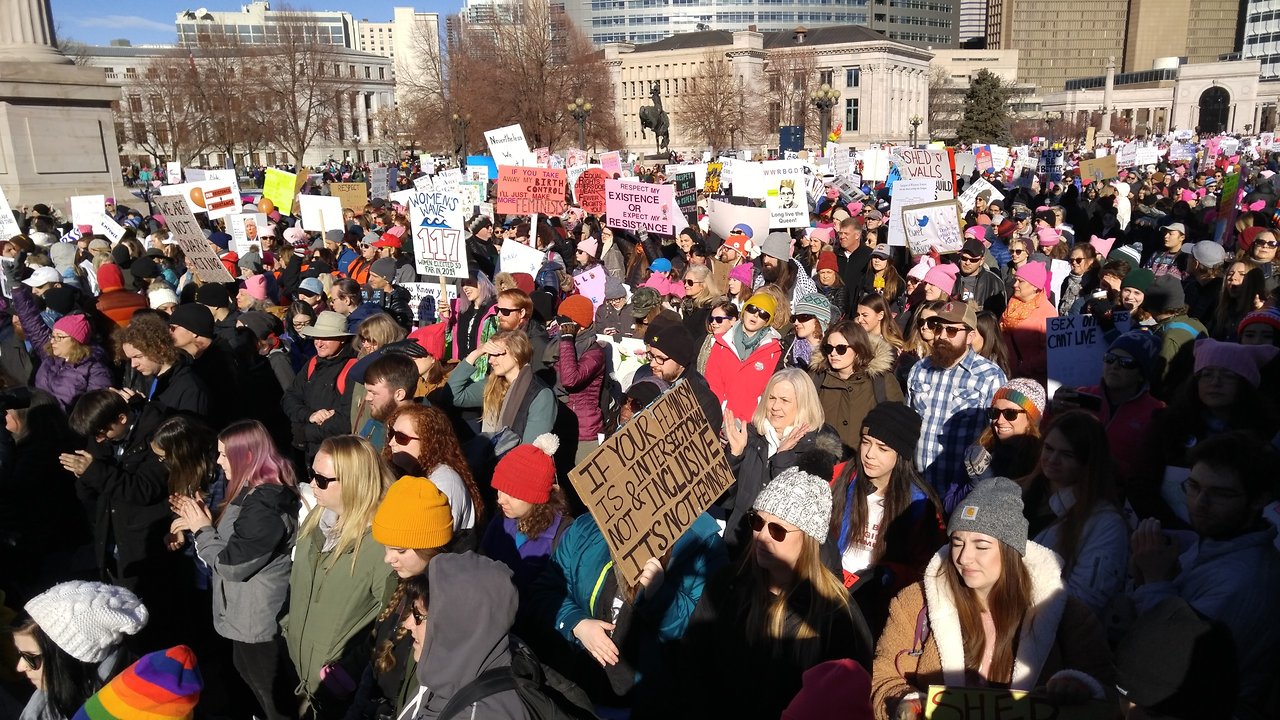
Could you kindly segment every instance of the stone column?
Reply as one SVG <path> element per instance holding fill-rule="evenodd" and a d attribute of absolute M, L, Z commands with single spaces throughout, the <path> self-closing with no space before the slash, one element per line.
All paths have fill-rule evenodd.
<path fill-rule="evenodd" d="M 61 53 L 57 47 L 49 0 L 0 0 L 0 61 L 56 63 L 61 64 L 72 64 L 72 60 Z"/>
<path fill-rule="evenodd" d="M 356 104 L 355 109 L 355 118 L 357 129 L 355 135 L 360 138 L 361 143 L 367 142 L 371 139 L 367 120 L 366 99 L 366 94 L 363 90 L 352 94 Z"/>
<path fill-rule="evenodd" d="M 1114 57 L 1108 57 L 1103 99 L 1103 108 L 1101 126 L 1096 134 L 1096 138 L 1112 138 L 1111 123 L 1115 70 L 1115 64 Z"/>
<path fill-rule="evenodd" d="M 369 123 L 370 129 L 370 140 L 380 140 L 382 135 L 378 120 L 380 105 L 380 92 L 372 92 L 370 98 L 370 108 L 369 112 L 373 122 Z"/>

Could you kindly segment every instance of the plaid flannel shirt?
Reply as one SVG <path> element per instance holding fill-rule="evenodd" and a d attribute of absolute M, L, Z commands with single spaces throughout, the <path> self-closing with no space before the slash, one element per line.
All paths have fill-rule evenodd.
<path fill-rule="evenodd" d="M 923 422 L 915 459 L 923 478 L 945 497 L 950 487 L 964 480 L 966 473 L 963 463 L 966 449 L 978 439 L 987 422 L 985 413 L 998 389 L 1006 383 L 1006 376 L 997 365 L 970 349 L 956 366 L 944 369 L 935 366 L 930 358 L 921 359 L 910 371 L 908 382 L 908 404 L 921 415 Z"/>

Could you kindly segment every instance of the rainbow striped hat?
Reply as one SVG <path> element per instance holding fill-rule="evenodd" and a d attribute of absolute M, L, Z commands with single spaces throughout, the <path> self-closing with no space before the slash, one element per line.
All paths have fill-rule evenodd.
<path fill-rule="evenodd" d="M 192 718 L 202 689 L 203 684 L 194 652 L 184 645 L 146 655 L 111 680 L 96 694 L 87 701 L 74 716 L 73 720 L 164 720 Z"/>

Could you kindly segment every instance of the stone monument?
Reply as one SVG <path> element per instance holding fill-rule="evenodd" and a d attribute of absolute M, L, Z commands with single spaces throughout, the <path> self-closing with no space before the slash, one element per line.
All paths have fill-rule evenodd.
<path fill-rule="evenodd" d="M 111 102 L 120 99 L 120 88 L 107 84 L 103 69 L 79 67 L 57 49 L 49 0 L 0 0 L 0 97 L 0 185 L 13 208 L 43 202 L 69 212 L 68 198 L 74 195 L 123 193 Z"/>
<path fill-rule="evenodd" d="M 664 158 L 664 151 L 668 151 L 669 141 L 669 116 L 663 108 L 662 100 L 659 90 L 659 83 L 655 81 L 651 86 L 650 96 L 653 103 L 651 106 L 644 106 L 639 109 L 639 115 L 641 126 L 641 138 L 645 137 L 644 132 L 646 128 L 653 131 L 656 139 L 658 153 L 655 158 Z"/>
<path fill-rule="evenodd" d="M 1113 56 L 1108 58 L 1104 86 L 1102 116 L 1099 129 L 1096 135 L 1097 140 L 1105 142 L 1114 137 L 1111 127 L 1113 108 L 1113 97 L 1115 74 L 1115 61 Z"/>

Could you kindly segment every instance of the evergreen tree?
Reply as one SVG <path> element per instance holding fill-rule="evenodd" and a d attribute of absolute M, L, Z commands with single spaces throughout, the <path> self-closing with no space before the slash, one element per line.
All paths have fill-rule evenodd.
<path fill-rule="evenodd" d="M 983 68 L 973 79 L 965 96 L 962 121 L 957 131 L 957 141 L 966 144 L 993 144 L 1010 145 L 1012 139 L 1010 131 L 1011 115 L 1009 104 L 1011 90 L 998 76 Z"/>

